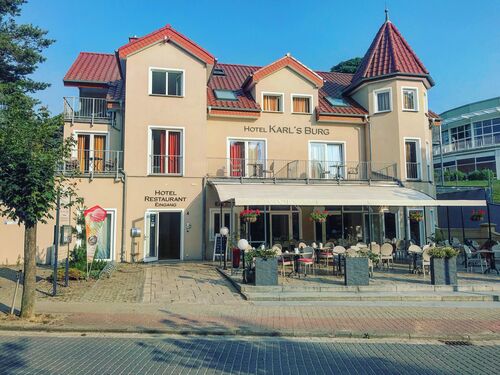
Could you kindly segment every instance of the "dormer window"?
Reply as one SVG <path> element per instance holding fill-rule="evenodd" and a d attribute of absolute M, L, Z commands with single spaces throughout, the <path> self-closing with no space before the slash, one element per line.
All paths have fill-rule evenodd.
<path fill-rule="evenodd" d="M 150 68 L 150 95 L 173 96 L 179 96 L 179 97 L 184 95 L 184 72 L 181 70 L 168 69 Z"/>
<path fill-rule="evenodd" d="M 216 99 L 221 100 L 237 100 L 237 98 L 235 92 L 231 90 L 221 90 L 216 89 L 214 92 Z"/>
<path fill-rule="evenodd" d="M 388 112 L 392 110 L 392 91 L 390 88 L 386 89 L 374 90 L 374 101 L 375 113 L 377 113 Z"/>
<path fill-rule="evenodd" d="M 402 94 L 403 110 L 406 111 L 418 111 L 418 93 L 417 88 L 402 88 Z"/>
<path fill-rule="evenodd" d="M 310 114 L 312 105 L 311 106 L 312 100 L 312 96 L 300 95 L 293 95 L 292 93 L 292 113 L 301 114 Z"/>
<path fill-rule="evenodd" d="M 263 111 L 268 112 L 283 112 L 283 94 L 281 93 L 263 93 L 262 96 L 262 105 Z"/>

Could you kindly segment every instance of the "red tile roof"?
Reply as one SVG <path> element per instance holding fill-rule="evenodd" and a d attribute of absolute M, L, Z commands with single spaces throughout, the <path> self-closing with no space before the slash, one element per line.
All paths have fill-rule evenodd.
<path fill-rule="evenodd" d="M 287 67 L 295 71 L 307 79 L 312 82 L 319 88 L 323 85 L 323 79 L 316 73 L 294 58 L 288 54 L 283 57 L 279 59 L 268 65 L 258 69 L 257 71 L 253 72 L 252 76 L 247 80 L 246 84 L 250 85 L 258 82 L 265 77 L 283 68 Z"/>
<path fill-rule="evenodd" d="M 87 52 L 81 52 L 66 74 L 63 80 L 65 83 L 76 82 L 106 83 L 120 79 L 116 58 L 114 54 L 95 53 Z"/>
<path fill-rule="evenodd" d="M 436 113 L 431 110 L 428 110 L 427 116 L 432 119 L 442 120 L 441 119 L 441 117 Z"/>
<path fill-rule="evenodd" d="M 225 76 L 212 75 L 208 85 L 207 93 L 208 105 L 214 108 L 256 110 L 260 110 L 260 106 L 254 99 L 248 91 L 243 89 L 246 81 L 253 74 L 255 77 L 255 72 L 262 71 L 262 67 L 231 64 L 218 63 L 215 68 L 224 70 Z M 342 91 L 349 86 L 352 78 L 352 74 L 321 72 L 313 72 L 325 83 L 319 90 L 319 109 L 321 113 L 326 114 L 363 115 L 368 113 L 365 109 L 356 102 L 350 98 L 342 96 Z M 217 100 L 214 93 L 215 89 L 224 90 L 231 90 L 235 92 L 237 100 Z M 325 99 L 328 95 L 337 98 L 342 98 L 350 105 L 343 107 L 331 106 Z"/>
<path fill-rule="evenodd" d="M 398 74 L 416 75 L 428 78 L 431 86 L 433 83 L 428 71 L 398 30 L 391 21 L 386 21 L 379 30 L 376 36 L 364 57 L 358 69 L 355 74 L 350 87 L 348 90 L 352 90 L 364 81 L 383 76 Z"/>
<path fill-rule="evenodd" d="M 183 48 L 206 63 L 211 65 L 215 64 L 215 57 L 196 43 L 174 29 L 168 23 L 166 26 L 142 37 L 136 39 L 132 38 L 129 42 L 118 49 L 119 57 L 121 58 L 125 58 L 130 54 L 157 42 L 162 40 L 171 41 Z"/>

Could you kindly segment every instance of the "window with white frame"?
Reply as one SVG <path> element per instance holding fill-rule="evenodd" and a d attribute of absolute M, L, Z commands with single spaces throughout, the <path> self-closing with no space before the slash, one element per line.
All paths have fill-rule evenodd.
<path fill-rule="evenodd" d="M 340 178 L 345 175 L 344 150 L 344 145 L 341 143 L 333 143 L 311 142 L 309 146 L 310 163 L 310 177 L 319 179 L 332 178 Z"/>
<path fill-rule="evenodd" d="M 183 159 L 183 145 L 182 141 L 183 133 L 180 129 L 152 128 L 150 132 L 150 174 L 159 174 L 182 175 Z"/>
<path fill-rule="evenodd" d="M 309 114 L 311 113 L 312 101 L 312 97 L 307 95 L 292 95 L 292 113 L 301 114 Z"/>
<path fill-rule="evenodd" d="M 184 72 L 180 70 L 150 68 L 150 94 L 154 95 L 173 96 L 183 96 L 184 92 Z"/>
<path fill-rule="evenodd" d="M 231 177 L 262 177 L 265 171 L 265 140 L 229 139 L 229 154 L 228 165 L 229 171 L 228 175 Z"/>
<path fill-rule="evenodd" d="M 420 151 L 421 153 L 420 140 L 418 139 L 406 139 L 405 142 L 406 169 L 406 178 L 412 180 L 416 180 L 421 179 L 421 167 L 420 158 L 421 160 Z"/>
<path fill-rule="evenodd" d="M 418 90 L 415 88 L 402 88 L 402 96 L 403 110 L 408 111 L 418 111 Z"/>
<path fill-rule="evenodd" d="M 230 210 L 223 209 L 222 216 L 222 222 L 220 221 L 221 219 L 220 209 L 212 209 L 210 217 L 210 240 L 214 239 L 216 234 L 219 234 L 221 226 L 226 227 L 231 231 L 231 226 L 230 228 L 231 221 L 230 219 L 231 215 Z"/>
<path fill-rule="evenodd" d="M 262 105 L 263 111 L 268 112 L 283 112 L 283 97 L 284 95 L 280 93 L 263 93 L 262 96 Z"/>
<path fill-rule="evenodd" d="M 389 87 L 389 89 L 385 89 L 377 90 L 374 91 L 375 113 L 386 112 L 391 111 L 392 109 L 392 100 L 391 95 L 392 91 Z"/>
<path fill-rule="evenodd" d="M 72 161 L 65 167 L 69 167 L 82 173 L 99 173 L 109 171 L 110 167 L 113 167 L 112 163 L 116 163 L 116 153 L 111 152 L 107 149 L 108 133 L 75 132 L 76 143 L 76 147 L 73 151 L 72 156 Z"/>

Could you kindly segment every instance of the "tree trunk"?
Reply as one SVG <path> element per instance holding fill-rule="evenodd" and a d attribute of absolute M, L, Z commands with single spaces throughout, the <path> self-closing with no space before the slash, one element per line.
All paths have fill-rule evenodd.
<path fill-rule="evenodd" d="M 34 316 L 36 292 L 36 241 L 37 225 L 35 224 L 31 226 L 25 223 L 24 253 L 24 275 L 23 290 L 21 306 L 21 318 L 31 318 Z"/>

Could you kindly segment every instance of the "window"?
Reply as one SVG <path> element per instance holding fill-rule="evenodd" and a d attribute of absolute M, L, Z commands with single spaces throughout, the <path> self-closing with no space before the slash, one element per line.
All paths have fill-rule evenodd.
<path fill-rule="evenodd" d="M 94 173 L 105 172 L 106 168 L 111 166 L 114 161 L 114 157 L 106 149 L 107 134 L 81 133 L 77 135 L 77 147 L 74 153 L 74 159 L 72 167 L 82 173 L 88 173 L 92 172 Z"/>
<path fill-rule="evenodd" d="M 214 90 L 214 92 L 216 99 L 221 100 L 237 100 L 237 98 L 235 92 L 231 90 Z"/>
<path fill-rule="evenodd" d="M 283 94 L 267 93 L 263 93 L 262 99 L 263 107 L 263 111 L 270 112 L 283 112 Z"/>
<path fill-rule="evenodd" d="M 150 174 L 165 174 L 180 175 L 183 173 L 182 168 L 183 149 L 182 144 L 182 130 L 172 129 L 151 129 L 150 148 L 151 152 L 150 159 Z"/>
<path fill-rule="evenodd" d="M 470 123 L 466 125 L 460 126 L 453 128 L 449 129 L 451 141 L 453 151 L 458 150 L 467 149 L 472 147 L 471 127 Z"/>
<path fill-rule="evenodd" d="M 421 178 L 420 153 L 420 143 L 418 139 L 414 139 L 408 140 L 408 138 L 405 142 L 406 171 L 406 178 L 414 180 Z"/>
<path fill-rule="evenodd" d="M 445 145 L 450 143 L 449 133 L 448 130 L 442 130 L 442 144 Z"/>
<path fill-rule="evenodd" d="M 234 139 L 229 141 L 229 177 L 261 177 L 264 175 L 265 165 L 265 141 L 261 140 L 240 140 Z"/>
<path fill-rule="evenodd" d="M 349 106 L 349 105 L 345 99 L 341 98 L 334 98 L 329 96 L 325 98 L 331 106 L 344 107 Z"/>
<path fill-rule="evenodd" d="M 474 137 L 474 143 L 475 147 L 480 147 L 492 145 L 500 143 L 500 118 L 494 118 L 494 119 L 475 122 L 473 123 Z"/>
<path fill-rule="evenodd" d="M 311 113 L 311 107 L 312 97 L 310 96 L 292 95 L 292 113 L 309 114 Z"/>
<path fill-rule="evenodd" d="M 155 69 L 150 69 L 151 75 L 150 94 L 154 95 L 177 96 L 183 96 L 183 71 L 177 70 Z"/>
<path fill-rule="evenodd" d="M 375 99 L 375 113 L 392 111 L 391 110 L 392 106 L 391 99 L 391 94 L 392 90 L 390 89 L 381 89 L 383 90 L 378 90 L 374 91 Z"/>
<path fill-rule="evenodd" d="M 311 178 L 321 179 L 336 178 L 340 178 L 344 177 L 345 172 L 343 144 L 337 143 L 328 143 L 310 142 L 310 174 Z"/>
<path fill-rule="evenodd" d="M 224 69 L 222 68 L 214 68 L 213 73 L 214 76 L 224 76 L 226 75 Z"/>
<path fill-rule="evenodd" d="M 415 88 L 403 88 L 402 90 L 402 94 L 403 110 L 408 111 L 418 111 L 418 90 Z"/>
<path fill-rule="evenodd" d="M 211 211 L 210 234 L 210 238 L 212 241 L 215 237 L 215 234 L 219 234 L 220 232 L 220 209 L 212 209 Z M 225 209 L 223 209 L 222 222 L 222 226 L 224 226 L 231 230 L 230 225 L 230 217 L 231 215 L 229 210 Z"/>

